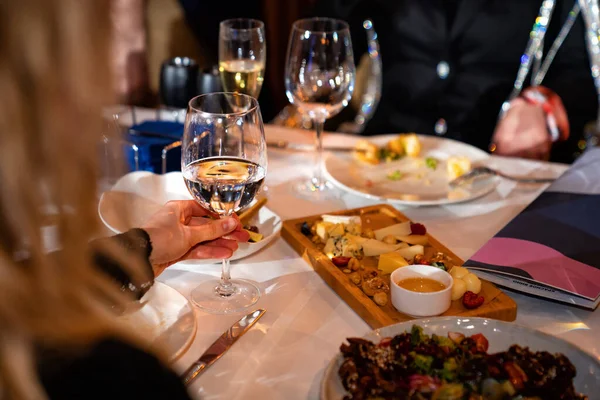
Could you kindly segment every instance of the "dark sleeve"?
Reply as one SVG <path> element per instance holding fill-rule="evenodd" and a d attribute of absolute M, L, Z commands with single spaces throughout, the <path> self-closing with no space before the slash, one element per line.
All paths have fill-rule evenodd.
<path fill-rule="evenodd" d="M 91 242 L 94 260 L 95 265 L 108 275 L 117 281 L 123 291 L 130 291 L 139 300 L 149 289 L 153 285 L 154 277 L 152 266 L 149 260 L 152 248 L 149 236 L 143 229 L 133 229 L 124 233 L 112 237 L 99 239 Z M 142 278 L 134 279 L 127 274 L 117 261 L 110 257 L 101 249 L 109 243 L 106 242 L 113 242 L 122 248 L 129 254 L 139 259 L 144 267 Z"/>
<path fill-rule="evenodd" d="M 584 128 L 585 124 L 596 119 L 598 108 L 598 101 L 597 94 L 592 77 L 589 57 L 585 39 L 585 26 L 581 14 L 577 19 L 572 29 L 559 50 L 542 84 L 556 92 L 561 98 L 566 110 L 570 127 L 570 139 L 565 143 L 558 143 L 554 146 L 552 159 L 558 161 L 569 162 L 573 161 L 573 153 L 577 151 L 577 143 L 583 139 Z M 573 1 L 565 1 L 557 3 L 551 26 L 553 39 L 566 19 L 568 13 L 573 5 Z M 552 42 L 547 40 L 546 47 L 546 53 Z"/>
<path fill-rule="evenodd" d="M 311 17 L 316 16 L 334 18 L 344 20 L 349 24 L 354 56 L 356 65 L 358 64 L 362 55 L 367 52 L 367 43 L 366 34 L 363 28 L 363 22 L 367 19 L 371 19 L 373 23 L 374 29 L 378 32 L 381 27 L 380 20 L 381 11 L 377 0 L 374 0 L 368 3 L 363 0 L 319 0 L 316 5 L 314 13 Z"/>
<path fill-rule="evenodd" d="M 207 65 L 216 64 L 218 61 L 218 50 L 219 28 L 220 22 L 227 19 L 243 17 L 248 18 L 262 19 L 261 10 L 261 0 L 229 0 L 224 7 L 223 2 L 213 1 L 187 0 L 178 0 L 184 14 L 186 22 L 196 39 L 203 47 L 203 56 Z"/>
<path fill-rule="evenodd" d="M 114 340 L 107 340 L 100 343 L 92 349 L 87 354 L 69 362 L 62 360 L 60 370 L 50 365 L 41 364 L 41 379 L 50 399 L 103 399 L 122 400 L 141 399 L 155 399 L 186 400 L 191 399 L 178 376 L 160 362 L 155 357 L 122 342 Z"/>

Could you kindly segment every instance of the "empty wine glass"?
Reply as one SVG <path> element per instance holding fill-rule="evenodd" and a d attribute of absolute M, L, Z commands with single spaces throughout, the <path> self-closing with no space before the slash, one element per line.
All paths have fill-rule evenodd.
<path fill-rule="evenodd" d="M 225 91 L 242 93 L 258 98 L 263 83 L 266 58 L 266 39 L 264 25 L 260 20 L 238 18 L 222 21 L 220 25 L 219 38 L 219 69 L 223 86 Z"/>
<path fill-rule="evenodd" d="M 262 116 L 256 99 L 247 95 L 236 93 L 212 93 L 195 97 L 189 103 L 185 123 L 182 148 L 182 173 L 189 192 L 202 207 L 220 216 L 228 216 L 251 203 L 260 190 L 266 175 L 267 165 L 267 155 Z M 192 302 L 207 312 L 221 314 L 241 311 L 253 305 L 260 298 L 260 291 L 254 282 L 240 279 L 231 280 L 229 259 L 222 261 L 222 274 L 220 280 L 210 280 L 201 284 L 190 293 Z"/>
<path fill-rule="evenodd" d="M 326 18 L 312 18 L 296 21 L 293 25 L 289 40 L 285 76 L 286 94 L 290 102 L 298 108 L 299 112 L 310 117 L 316 129 L 316 159 L 314 176 L 311 180 L 296 187 L 298 192 L 311 198 L 327 198 L 333 196 L 322 174 L 322 131 L 325 120 L 335 115 L 348 105 L 354 88 L 355 68 L 349 26 L 345 21 Z"/>

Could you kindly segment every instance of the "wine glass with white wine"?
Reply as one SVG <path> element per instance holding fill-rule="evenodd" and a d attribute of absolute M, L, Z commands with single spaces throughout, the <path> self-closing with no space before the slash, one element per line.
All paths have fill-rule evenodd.
<path fill-rule="evenodd" d="M 314 200 L 336 197 L 322 175 L 322 131 L 325 120 L 335 115 L 348 105 L 353 93 L 355 76 L 355 67 L 349 27 L 345 21 L 327 18 L 311 18 L 296 21 L 293 25 L 289 40 L 285 76 L 286 94 L 290 102 L 295 105 L 300 113 L 311 118 L 316 130 L 316 158 L 314 175 L 311 180 L 297 185 L 295 190 L 301 195 Z"/>
<path fill-rule="evenodd" d="M 236 93 L 210 93 L 193 98 L 189 103 L 185 123 L 182 148 L 182 173 L 189 192 L 202 207 L 222 217 L 229 216 L 250 204 L 260 190 L 266 175 L 267 165 L 267 155 L 262 116 L 256 99 L 248 95 Z M 247 280 L 231 280 L 229 259 L 222 261 L 222 272 L 220 280 L 210 280 L 201 284 L 190 293 L 192 302 L 207 312 L 221 314 L 240 312 L 253 305 L 260 298 L 260 291 L 256 284 Z"/>
<path fill-rule="evenodd" d="M 219 43 L 219 69 L 223 86 L 225 91 L 243 93 L 258 99 L 263 84 L 266 59 L 266 41 L 264 25 L 262 21 L 251 19 L 231 19 L 220 22 Z"/>

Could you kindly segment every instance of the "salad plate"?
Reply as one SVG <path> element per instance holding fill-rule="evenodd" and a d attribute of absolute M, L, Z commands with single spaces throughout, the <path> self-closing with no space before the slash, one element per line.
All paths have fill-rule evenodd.
<path fill-rule="evenodd" d="M 99 201 L 98 210 L 99 216 L 104 225 L 113 232 L 118 234 L 133 228 L 142 226 L 147 220 L 167 202 L 173 200 L 192 200 L 180 172 L 176 172 L 160 175 L 144 171 L 137 171 L 125 175 L 108 191 L 103 193 Z M 282 226 L 281 218 L 267 207 L 263 205 L 248 223 L 256 227 L 263 236 L 262 240 L 255 243 L 239 243 L 239 248 L 234 253 L 230 260 L 235 261 L 249 256 L 259 251 L 276 238 Z M 207 260 L 187 260 L 180 263 L 189 265 L 212 264 L 222 263 L 220 259 L 209 259 Z"/>
<path fill-rule="evenodd" d="M 597 391 L 600 386 L 600 361 L 572 344 L 550 335 L 517 324 L 481 318 L 439 317 L 415 321 L 409 321 L 377 329 L 364 336 L 364 338 L 378 344 L 384 338 L 391 337 L 411 330 L 412 326 L 416 324 L 423 328 L 425 334 L 434 334 L 445 337 L 451 332 L 471 336 L 477 334 L 483 334 L 489 342 L 488 353 L 495 353 L 508 350 L 511 345 L 516 344 L 522 347 L 528 347 L 533 351 L 546 351 L 553 354 L 560 353 L 567 357 L 577 370 L 573 383 L 576 391 L 588 395 L 590 399 L 597 398 Z M 325 370 L 321 385 L 321 400 L 342 400 L 347 394 L 337 373 L 343 361 L 343 354 L 339 353 L 331 361 Z"/>
<path fill-rule="evenodd" d="M 417 142 L 419 149 L 414 156 L 404 155 L 400 157 L 389 158 L 378 163 L 371 163 L 359 161 L 354 153 L 330 153 L 323 164 L 327 178 L 336 186 L 350 193 L 373 200 L 384 201 L 397 205 L 409 205 L 418 206 L 451 204 L 472 200 L 487 194 L 495 189 L 499 182 L 499 178 L 495 177 L 466 184 L 454 189 L 448 184 L 455 176 L 448 176 L 449 164 L 456 160 L 464 160 L 471 165 L 484 165 L 489 158 L 487 153 L 473 146 L 454 140 L 432 136 L 412 135 L 384 135 L 368 137 L 368 143 L 382 149 L 386 149 L 390 143 L 403 136 L 412 136 Z"/>

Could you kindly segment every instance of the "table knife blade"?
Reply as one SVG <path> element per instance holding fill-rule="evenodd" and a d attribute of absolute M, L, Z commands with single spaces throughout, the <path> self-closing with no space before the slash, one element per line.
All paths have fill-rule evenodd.
<path fill-rule="evenodd" d="M 279 141 L 267 141 L 267 147 L 272 148 L 287 150 L 308 152 L 315 151 L 315 146 L 306 144 L 293 143 L 283 140 Z M 341 146 L 324 146 L 323 149 L 325 151 L 340 152 L 344 152 L 365 151 L 354 147 Z"/>
<path fill-rule="evenodd" d="M 181 376 L 183 383 L 187 386 L 204 371 L 215 362 L 242 336 L 263 316 L 266 310 L 262 309 L 257 309 L 243 317 L 235 323 L 226 331 L 200 356 L 198 360 L 187 369 Z"/>

